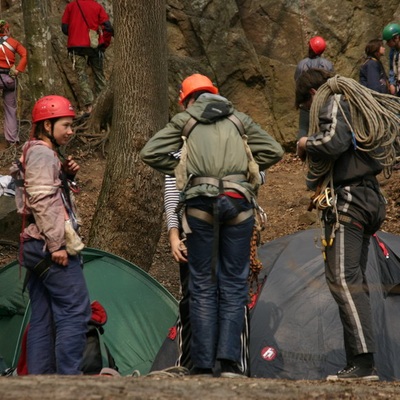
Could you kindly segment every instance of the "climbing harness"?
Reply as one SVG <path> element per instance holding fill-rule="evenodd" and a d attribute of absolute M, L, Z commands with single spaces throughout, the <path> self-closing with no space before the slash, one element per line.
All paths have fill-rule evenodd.
<path fill-rule="evenodd" d="M 324 259 L 326 259 L 326 254 L 325 252 L 326 248 L 333 245 L 337 229 L 339 228 L 339 224 L 340 216 L 337 210 L 337 201 L 335 191 L 333 185 L 333 169 L 331 169 L 325 179 L 320 183 L 311 199 L 308 211 L 312 211 L 312 209 L 316 209 L 318 219 L 320 223 L 321 233 L 320 239 L 321 243 L 321 249 Z M 329 239 L 326 238 L 325 225 L 328 221 L 326 220 L 329 214 L 329 222 L 332 226 Z"/>

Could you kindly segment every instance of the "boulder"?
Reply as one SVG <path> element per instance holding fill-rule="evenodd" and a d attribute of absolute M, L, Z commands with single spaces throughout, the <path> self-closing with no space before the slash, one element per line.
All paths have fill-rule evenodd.
<path fill-rule="evenodd" d="M 14 197 L 10 196 L 0 196 L 0 241 L 3 240 L 9 242 L 13 242 L 18 243 L 22 225 L 21 216 L 17 213 L 16 208 L 15 201 Z"/>

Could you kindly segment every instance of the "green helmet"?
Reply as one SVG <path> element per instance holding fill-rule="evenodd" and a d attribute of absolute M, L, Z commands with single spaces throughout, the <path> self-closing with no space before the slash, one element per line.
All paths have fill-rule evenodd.
<path fill-rule="evenodd" d="M 384 27 L 382 35 L 383 36 L 383 40 L 387 41 L 393 38 L 394 36 L 399 35 L 400 35 L 400 25 L 396 23 L 390 23 Z"/>

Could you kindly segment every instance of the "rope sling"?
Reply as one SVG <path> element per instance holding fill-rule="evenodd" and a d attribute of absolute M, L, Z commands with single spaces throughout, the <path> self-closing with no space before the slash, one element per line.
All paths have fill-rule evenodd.
<path fill-rule="evenodd" d="M 342 114 L 351 132 L 355 150 L 368 152 L 371 157 L 379 161 L 382 166 L 385 178 L 389 178 L 392 173 L 393 165 L 398 161 L 400 125 L 400 99 L 395 96 L 384 94 L 368 89 L 352 79 L 336 75 L 320 87 L 314 97 L 310 111 L 310 123 L 308 135 L 309 136 L 319 131 L 319 112 L 330 96 L 334 95 L 334 100 Z M 313 160 L 308 156 L 307 161 L 309 173 L 307 179 L 311 182 L 322 182 L 318 187 L 317 191 L 312 198 L 312 205 L 317 211 L 321 224 L 322 232 L 321 241 L 323 248 L 334 243 L 335 233 L 339 225 L 339 215 L 336 209 L 336 197 L 332 179 L 334 161 L 322 159 Z M 329 242 L 325 237 L 322 215 L 323 211 L 331 207 L 336 217 Z M 340 103 L 341 96 L 345 98 L 349 103 L 351 119 L 351 125 L 347 118 Z"/>

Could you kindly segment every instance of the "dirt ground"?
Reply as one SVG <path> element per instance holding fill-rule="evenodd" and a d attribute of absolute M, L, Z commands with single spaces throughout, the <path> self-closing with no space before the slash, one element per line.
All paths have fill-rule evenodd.
<path fill-rule="evenodd" d="M 41 400 L 54 399 L 117 400 L 140 399 L 197 399 L 201 398 L 220 399 L 258 399 L 263 398 L 282 399 L 399 399 L 400 382 L 348 383 L 317 381 L 291 381 L 260 379 L 232 379 L 187 377 L 175 378 L 162 376 L 124 377 L 79 377 L 29 376 L 24 377 L 0 378 L 0 400 L 19 399 Z M 315 225 L 315 215 L 307 212 L 311 192 L 305 190 L 304 179 L 305 171 L 303 165 L 293 154 L 287 153 L 282 161 L 268 171 L 266 184 L 260 189 L 259 202 L 268 214 L 267 228 L 262 232 L 262 242 L 267 242 L 280 237 Z M 82 190 L 78 198 L 78 205 L 84 224 L 83 236 L 87 235 L 103 176 L 105 161 L 101 155 L 87 156 L 78 150 L 75 155 L 81 166 L 79 181 Z M 158 247 L 150 273 L 174 295 L 179 298 L 178 268 L 171 257 L 165 231 Z M 388 214 L 382 230 L 400 235 L 400 215 L 399 211 L 400 193 L 399 171 L 395 171 L 389 180 L 382 179 L 382 186 L 388 200 Z M 11 246 L 0 246 L 0 267 L 15 259 L 15 249 Z M 7 175 L 9 166 L 5 152 L 10 150 L 0 149 L 0 174 Z"/>
<path fill-rule="evenodd" d="M 380 382 L 357 384 L 336 382 L 330 383 L 323 381 L 290 381 L 266 379 L 235 379 L 184 377 L 178 378 L 151 376 L 135 378 L 127 377 L 78 377 L 30 376 L 32 377 L 0 378 L 0 400 L 84 400 L 175 400 L 179 399 L 192 400 L 205 399 L 222 400 L 256 400 L 263 399 L 286 400 L 329 400 L 338 399 L 355 400 L 380 399 L 399 399 L 400 383 L 384 383 Z"/>

